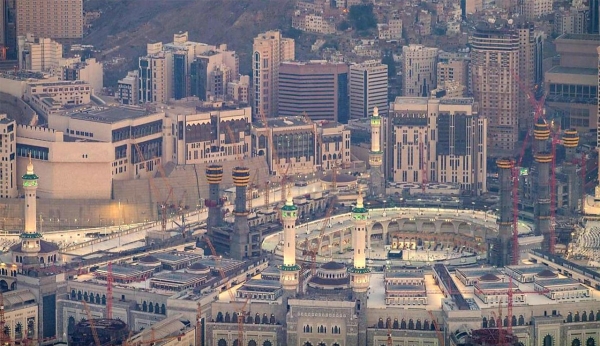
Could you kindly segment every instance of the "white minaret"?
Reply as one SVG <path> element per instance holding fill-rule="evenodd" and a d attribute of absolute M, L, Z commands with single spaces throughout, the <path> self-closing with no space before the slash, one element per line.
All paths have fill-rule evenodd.
<path fill-rule="evenodd" d="M 352 240 L 354 251 L 353 267 L 351 271 L 354 275 L 359 274 L 363 280 L 362 274 L 366 274 L 366 285 L 365 289 L 368 288 L 368 279 L 370 270 L 366 266 L 366 227 L 368 211 L 364 206 L 363 201 L 362 191 L 359 191 L 356 206 L 352 211 L 352 216 L 354 224 L 354 231 L 352 236 Z M 353 287 L 356 285 L 362 286 L 365 282 L 353 280 Z"/>
<path fill-rule="evenodd" d="M 378 112 L 378 108 L 374 106 L 373 115 L 370 122 L 371 130 L 371 149 L 369 154 L 370 176 L 370 194 L 373 196 L 378 196 L 385 194 L 384 181 L 384 177 L 382 172 L 383 156 L 383 152 L 381 149 L 381 118 Z"/>
<path fill-rule="evenodd" d="M 38 177 L 34 172 L 30 153 L 29 157 L 29 161 L 26 174 L 22 176 L 23 182 L 23 187 L 25 194 L 25 211 L 24 215 L 25 223 L 25 227 L 24 232 L 19 236 L 22 240 L 22 249 L 26 252 L 40 252 L 40 242 L 42 235 L 37 232 L 36 211 L 36 192 L 38 184 Z"/>
<path fill-rule="evenodd" d="M 290 291 L 297 292 L 298 290 L 300 267 L 295 263 L 296 251 L 296 233 L 295 226 L 297 218 L 297 208 L 294 204 L 290 188 L 288 192 L 286 204 L 281 209 L 283 225 L 284 240 L 283 249 L 283 265 L 280 266 L 281 273 L 280 277 L 280 281 L 285 291 Z"/>
<path fill-rule="evenodd" d="M 356 304 L 355 308 L 359 326 L 358 345 L 367 345 L 366 331 L 367 319 L 367 313 L 366 313 L 368 298 L 368 291 L 370 283 L 370 270 L 366 265 L 366 241 L 367 231 L 366 233 L 368 210 L 364 208 L 362 191 L 359 190 L 356 206 L 352 211 L 352 217 L 354 224 L 354 231 L 352 234 L 352 241 L 354 249 L 353 267 L 349 270 L 351 278 L 351 283 L 353 295 Z"/>

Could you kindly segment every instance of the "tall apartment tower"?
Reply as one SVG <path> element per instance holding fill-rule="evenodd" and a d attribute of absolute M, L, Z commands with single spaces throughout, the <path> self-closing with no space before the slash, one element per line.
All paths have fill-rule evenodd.
<path fill-rule="evenodd" d="M 297 207 L 294 205 L 291 193 L 291 189 L 288 189 L 287 199 L 286 203 L 281 209 L 283 225 L 284 239 L 284 253 L 283 264 L 279 267 L 281 271 L 280 281 L 284 290 L 284 297 L 288 299 L 294 296 L 298 291 L 300 267 L 295 263 L 296 255 L 296 231 L 295 227 L 297 218 Z"/>
<path fill-rule="evenodd" d="M 363 63 L 350 66 L 350 119 L 363 119 L 372 116 L 376 106 L 381 114 L 387 114 L 389 109 L 388 100 L 388 69 L 387 65 L 375 60 L 371 60 Z"/>
<path fill-rule="evenodd" d="M 324 120 L 347 123 L 349 114 L 348 75 L 349 69 L 347 64 L 321 61 L 310 61 L 308 62 L 282 62 L 279 68 L 278 109 L 278 116 L 293 116 L 304 113 L 313 120 Z"/>
<path fill-rule="evenodd" d="M 15 153 L 16 153 L 16 121 L 10 118 L 5 114 L 0 114 L 0 140 L 2 140 L 2 152 L 0 153 L 1 161 L 0 165 L 1 169 L 0 174 L 0 198 L 15 198 L 18 196 Z"/>
<path fill-rule="evenodd" d="M 6 31 L 7 9 L 7 2 L 3 0 L 1 0 L 0 3 L 0 47 L 5 47 L 7 46 L 6 41 Z"/>
<path fill-rule="evenodd" d="M 381 118 L 379 115 L 378 108 L 375 107 L 370 123 L 371 123 L 371 149 L 369 154 L 370 176 L 370 180 L 371 196 L 379 196 L 385 193 L 385 181 L 382 169 L 383 159 L 383 152 L 381 149 Z"/>
<path fill-rule="evenodd" d="M 269 31 L 260 34 L 254 39 L 252 60 L 253 84 L 254 91 L 253 96 L 253 114 L 255 119 L 260 119 L 262 113 L 267 117 L 273 117 L 277 116 L 278 96 L 279 70 L 281 62 L 295 60 L 295 40 L 288 38 L 283 38 L 280 31 Z"/>
<path fill-rule="evenodd" d="M 83 0 L 16 0 L 16 28 L 18 36 L 32 34 L 38 37 L 69 39 L 82 38 L 84 22 L 83 17 Z"/>
<path fill-rule="evenodd" d="M 480 106 L 479 113 L 488 119 L 488 154 L 492 157 L 513 156 L 518 141 L 519 119 L 519 85 L 515 77 L 515 72 L 520 70 L 520 40 L 519 33 L 506 25 L 501 27 L 495 25 L 491 23 L 480 23 L 470 39 L 471 49 L 471 68 L 473 96 Z"/>
<path fill-rule="evenodd" d="M 438 49 L 411 44 L 403 47 L 402 51 L 403 55 L 403 96 L 424 97 L 429 97 L 430 91 L 436 88 L 437 82 L 437 67 Z"/>
<path fill-rule="evenodd" d="M 356 314 L 358 317 L 359 330 L 358 341 L 358 345 L 366 345 L 366 333 L 367 313 L 366 315 L 368 293 L 370 281 L 370 270 L 366 265 L 366 230 L 368 211 L 364 206 L 362 192 L 360 189 L 356 204 L 352 211 L 352 217 L 354 225 L 354 232 L 352 232 L 352 243 L 354 251 L 353 261 L 353 265 L 350 269 L 351 283 L 353 295 L 356 305 Z"/>

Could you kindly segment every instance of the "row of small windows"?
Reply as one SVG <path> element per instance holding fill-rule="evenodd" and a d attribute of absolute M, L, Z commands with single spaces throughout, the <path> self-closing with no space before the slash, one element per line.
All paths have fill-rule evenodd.
<path fill-rule="evenodd" d="M 217 343 L 217 346 L 228 346 L 228 342 L 224 339 L 220 339 Z M 249 342 L 248 340 L 247 346 L 258 346 L 258 343 L 254 340 L 250 340 Z M 273 344 L 271 341 L 267 340 L 262 343 L 262 346 L 272 346 Z M 233 341 L 232 345 L 235 346 L 239 346 L 239 343 L 237 339 Z"/>
<path fill-rule="evenodd" d="M 321 334 L 325 334 L 328 332 L 328 328 L 323 325 L 319 325 L 321 326 L 317 326 L 317 333 Z M 341 334 L 341 328 L 338 326 L 334 326 L 330 328 L 330 333 L 333 334 Z M 303 328 L 304 333 L 313 333 L 313 326 L 309 325 L 305 325 Z"/>
<path fill-rule="evenodd" d="M 248 324 L 273 324 L 271 325 L 277 324 L 276 318 L 272 313 L 269 318 L 266 313 L 261 316 L 258 312 L 254 317 L 250 316 L 246 316 L 246 317 L 244 322 Z M 224 314 L 221 312 L 217 312 L 216 322 L 237 323 L 238 319 L 238 313 L 234 311 L 231 315 L 228 311 Z"/>

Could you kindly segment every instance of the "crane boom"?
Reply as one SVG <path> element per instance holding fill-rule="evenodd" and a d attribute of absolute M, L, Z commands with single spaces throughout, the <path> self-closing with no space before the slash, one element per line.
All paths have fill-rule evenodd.
<path fill-rule="evenodd" d="M 113 293 L 112 286 L 113 280 L 112 263 L 113 262 L 109 261 L 107 267 L 107 281 L 106 314 L 106 318 L 108 319 L 112 319 L 112 313 Z"/>
<path fill-rule="evenodd" d="M 90 309 L 86 301 L 82 300 L 88 321 L 90 325 L 90 329 L 91 329 L 94 341 L 96 346 L 101 346 L 101 344 L 91 313 Z"/>

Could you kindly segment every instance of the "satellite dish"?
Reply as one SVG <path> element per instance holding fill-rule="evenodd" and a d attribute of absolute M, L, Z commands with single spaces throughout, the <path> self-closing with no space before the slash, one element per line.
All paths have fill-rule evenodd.
<path fill-rule="evenodd" d="M 513 24 L 513 19 L 508 19 L 508 24 L 511 25 Z"/>

